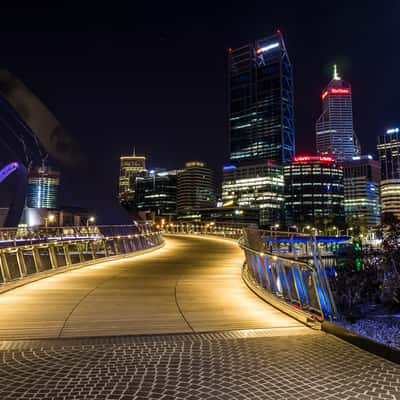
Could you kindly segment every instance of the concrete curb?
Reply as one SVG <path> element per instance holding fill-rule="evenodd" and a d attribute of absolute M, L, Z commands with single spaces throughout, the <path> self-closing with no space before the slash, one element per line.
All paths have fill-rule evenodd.
<path fill-rule="evenodd" d="M 396 363 L 400 365 L 400 350 L 395 349 L 381 343 L 375 341 L 367 337 L 359 335 L 332 322 L 324 321 L 321 326 L 323 331 L 334 335 L 362 349 L 379 356 Z"/>
<path fill-rule="evenodd" d="M 156 246 L 147 249 L 125 254 L 87 261 L 83 263 L 75 264 L 71 266 L 66 266 L 37 273 L 17 280 L 5 283 L 0 284 L 0 295 L 7 292 L 34 282 L 63 273 L 83 268 L 91 265 L 95 265 L 104 262 L 120 260 L 125 258 L 129 258 L 134 257 L 155 251 L 165 246 L 165 240 L 162 243 Z"/>

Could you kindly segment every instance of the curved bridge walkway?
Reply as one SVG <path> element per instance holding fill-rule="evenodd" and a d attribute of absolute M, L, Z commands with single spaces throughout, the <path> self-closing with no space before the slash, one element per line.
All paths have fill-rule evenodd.
<path fill-rule="evenodd" d="M 309 329 L 260 300 L 243 283 L 240 275 L 243 255 L 235 243 L 214 238 L 173 236 L 167 238 L 166 246 L 156 252 L 118 261 L 106 262 L 61 274 L 12 290 L 0 296 L 0 399 L 274 399 L 400 399 L 400 366 L 363 351 L 330 335 Z"/>

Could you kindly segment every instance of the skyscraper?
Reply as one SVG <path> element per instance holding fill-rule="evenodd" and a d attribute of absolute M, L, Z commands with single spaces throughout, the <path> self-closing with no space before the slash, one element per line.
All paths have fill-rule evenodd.
<path fill-rule="evenodd" d="M 381 164 L 381 180 L 380 189 L 382 214 L 392 213 L 393 214 L 400 218 L 400 128 L 397 127 L 386 130 L 386 133 L 378 137 L 378 144 L 377 146 L 380 164 Z"/>
<path fill-rule="evenodd" d="M 292 68 L 282 34 L 278 31 L 273 35 L 236 49 L 229 49 L 229 62 L 230 84 L 229 96 L 230 102 L 230 116 L 229 120 L 230 138 L 230 158 L 232 162 L 249 161 L 255 161 L 265 159 L 280 163 L 289 160 L 293 157 L 295 149 L 295 139 Z"/>
<path fill-rule="evenodd" d="M 371 155 L 366 155 L 362 156 L 356 156 L 351 160 L 343 162 L 344 180 L 345 212 L 347 225 L 354 226 L 372 227 L 378 225 L 380 221 L 380 198 L 379 194 L 380 172 L 380 166 L 378 161 L 374 160 Z"/>
<path fill-rule="evenodd" d="M 284 186 L 282 166 L 269 162 L 259 163 L 256 164 L 243 162 L 238 165 L 231 164 L 223 167 L 222 201 L 224 207 L 238 207 L 259 210 L 259 224 L 262 226 L 271 225 L 280 222 L 282 210 L 284 202 Z"/>
<path fill-rule="evenodd" d="M 146 158 L 143 156 L 137 156 L 134 150 L 133 154 L 128 156 L 120 156 L 120 165 L 119 188 L 118 197 L 120 202 L 125 208 L 130 209 L 134 208 L 136 178 L 139 176 L 144 176 L 147 172 L 145 164 Z"/>
<path fill-rule="evenodd" d="M 207 167 L 203 162 L 196 161 L 186 162 L 185 168 L 178 172 L 177 181 L 177 209 L 179 214 L 184 214 L 197 209 L 215 207 L 216 201 L 214 183 L 212 170 Z"/>
<path fill-rule="evenodd" d="M 28 178 L 27 203 L 27 208 L 41 208 L 56 209 L 58 206 L 58 193 L 60 181 L 60 173 L 43 164 L 42 166 L 33 168 L 29 173 Z"/>
<path fill-rule="evenodd" d="M 143 219 L 151 219 L 158 222 L 162 218 L 168 221 L 175 219 L 176 215 L 177 189 L 177 173 L 176 169 L 171 171 L 151 171 L 147 177 L 138 177 L 136 180 L 136 201 L 135 199 L 138 215 Z"/>
<path fill-rule="evenodd" d="M 304 155 L 294 157 L 293 161 L 284 165 L 285 197 L 285 211 L 286 222 L 288 226 L 295 225 L 301 228 L 307 225 L 313 225 L 324 230 L 333 225 L 337 227 L 344 227 L 345 220 L 344 207 L 344 197 L 343 170 L 341 166 L 337 165 L 334 158 L 330 156 L 315 156 Z"/>
<path fill-rule="evenodd" d="M 321 96 L 322 100 L 322 113 L 316 123 L 316 143 L 318 155 L 332 155 L 339 162 L 346 160 L 350 160 L 355 156 L 360 155 L 360 148 L 359 143 L 354 131 L 353 122 L 352 99 L 352 92 L 351 85 L 340 77 L 337 72 L 336 66 L 334 66 L 334 73 L 331 81 L 323 91 Z"/>

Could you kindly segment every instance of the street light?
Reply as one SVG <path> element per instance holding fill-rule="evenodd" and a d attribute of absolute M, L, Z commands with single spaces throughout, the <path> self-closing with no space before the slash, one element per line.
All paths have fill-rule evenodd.
<path fill-rule="evenodd" d="M 349 232 L 354 230 L 354 228 L 352 227 L 348 227 L 350 228 L 347 228 L 346 232 L 346 236 L 349 236 Z"/>
<path fill-rule="evenodd" d="M 280 225 L 279 224 L 276 224 L 272 226 L 271 224 L 271 231 L 270 235 L 272 236 L 272 233 L 273 227 L 276 231 L 278 229 Z"/>
<path fill-rule="evenodd" d="M 332 229 L 336 230 L 336 237 L 339 237 L 339 232 L 340 234 L 339 228 L 335 226 L 333 226 Z"/>
<path fill-rule="evenodd" d="M 53 214 L 48 214 L 48 216 L 44 218 L 45 226 L 45 228 L 47 228 L 49 223 L 52 224 L 55 220 L 56 216 Z"/>
<path fill-rule="evenodd" d="M 311 226 L 310 228 L 310 225 L 308 225 L 302 228 L 302 230 L 303 234 L 305 231 L 306 230 L 310 230 Z"/>
<path fill-rule="evenodd" d="M 86 224 L 88 228 L 90 222 L 91 223 L 93 224 L 95 222 L 95 218 L 94 216 L 90 216 L 87 220 Z"/>

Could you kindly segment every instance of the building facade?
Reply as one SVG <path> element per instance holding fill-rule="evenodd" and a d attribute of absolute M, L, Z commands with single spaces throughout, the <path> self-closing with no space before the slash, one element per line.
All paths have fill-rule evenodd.
<path fill-rule="evenodd" d="M 326 232 L 329 227 L 335 226 L 338 228 L 343 228 L 345 224 L 343 170 L 341 166 L 337 165 L 335 159 L 330 156 L 307 156 L 295 156 L 293 161 L 288 163 L 284 166 L 285 198 L 285 211 L 286 223 L 289 227 L 294 225 L 301 229 L 309 225 L 313 226 Z"/>
<path fill-rule="evenodd" d="M 269 226 L 281 222 L 282 218 L 282 212 L 284 201 L 284 189 L 283 172 L 282 167 L 269 161 L 262 163 L 244 163 L 227 165 L 223 167 L 223 174 L 222 197 L 223 207 L 227 207 L 254 208 L 259 209 L 259 226 Z"/>
<path fill-rule="evenodd" d="M 145 176 L 147 172 L 145 163 L 147 159 L 143 156 L 137 156 L 134 150 L 133 155 L 125 156 L 120 156 L 120 167 L 119 184 L 118 197 L 120 204 L 124 206 L 125 208 L 130 209 L 135 206 L 135 196 L 136 178 L 141 176 Z"/>
<path fill-rule="evenodd" d="M 46 165 L 32 168 L 28 175 L 27 202 L 27 208 L 37 208 L 56 209 L 58 206 L 58 200 L 60 180 L 60 173 L 54 170 L 50 167 Z"/>
<path fill-rule="evenodd" d="M 282 34 L 279 32 L 267 38 L 259 40 L 236 49 L 229 49 L 229 71 L 230 87 L 229 91 L 230 109 L 229 121 L 230 137 L 230 158 L 232 162 L 253 161 L 266 159 L 280 163 L 289 160 L 293 157 L 295 149 L 295 139 L 292 68 Z"/>
<path fill-rule="evenodd" d="M 216 203 L 216 199 L 213 173 L 211 169 L 207 167 L 205 163 L 197 161 L 192 161 L 186 163 L 184 168 L 178 172 L 177 179 L 177 210 L 180 216 L 201 208 L 206 208 L 215 207 Z"/>
<path fill-rule="evenodd" d="M 151 171 L 147 177 L 138 177 L 136 180 L 136 202 L 137 212 L 141 219 L 151 220 L 159 222 L 162 218 L 166 221 L 171 221 L 175 219 L 177 207 L 177 170 L 171 171 Z"/>
<path fill-rule="evenodd" d="M 352 159 L 352 157 L 360 155 L 360 146 L 356 135 L 354 131 L 353 122 L 352 97 L 352 92 L 351 85 L 347 82 L 341 79 L 337 73 L 335 65 L 333 78 L 323 91 L 321 96 L 322 102 L 322 113 L 316 123 L 316 141 L 317 153 L 321 155 L 331 155 L 339 162 Z"/>
<path fill-rule="evenodd" d="M 386 130 L 386 133 L 378 137 L 378 143 L 377 147 L 381 169 L 381 182 L 380 186 L 381 206 L 381 210 L 382 214 L 386 214 L 391 213 L 400 218 L 400 128 L 396 127 Z"/>
<path fill-rule="evenodd" d="M 350 161 L 343 162 L 344 182 L 344 199 L 346 222 L 350 227 L 358 226 L 359 227 L 372 227 L 380 224 L 380 198 L 379 194 L 380 174 L 380 165 L 378 161 L 374 160 L 371 155 L 366 155 L 362 156 L 356 156 Z"/>

